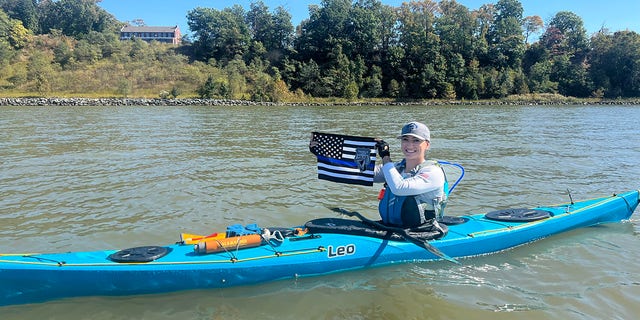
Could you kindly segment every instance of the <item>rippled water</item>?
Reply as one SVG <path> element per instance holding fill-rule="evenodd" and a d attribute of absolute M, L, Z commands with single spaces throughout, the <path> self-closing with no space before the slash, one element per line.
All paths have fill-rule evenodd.
<path fill-rule="evenodd" d="M 381 137 L 390 142 L 395 158 L 399 158 L 399 142 L 394 139 L 403 123 L 415 119 L 427 122 L 433 133 L 431 157 L 464 164 L 467 174 L 451 198 L 447 213 L 452 215 L 568 201 L 567 188 L 577 200 L 640 188 L 639 106 L 541 106 L 499 107 L 495 106 L 383 107 L 81 107 L 0 107 L 0 253 L 119 249 L 136 245 L 166 244 L 176 241 L 180 232 L 206 233 L 221 231 L 231 223 L 257 223 L 262 226 L 289 226 L 332 214 L 326 207 L 341 206 L 375 216 L 377 187 L 347 186 L 316 180 L 314 157 L 306 149 L 311 130 Z M 640 220 L 636 214 L 631 221 L 577 230 L 502 253 L 463 260 L 461 267 L 445 263 L 417 263 L 229 289 L 196 291 L 144 296 L 107 298 L 101 297 L 76 298 L 26 306 L 1 307 L 1 319 L 307 319 L 543 319 L 632 319 L 640 312 Z"/>

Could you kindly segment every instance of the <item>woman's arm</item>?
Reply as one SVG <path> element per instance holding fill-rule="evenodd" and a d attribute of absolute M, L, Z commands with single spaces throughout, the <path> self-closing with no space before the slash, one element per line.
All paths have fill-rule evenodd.
<path fill-rule="evenodd" d="M 400 174 L 393 163 L 387 163 L 381 168 L 388 186 L 395 195 L 404 196 L 416 195 L 435 190 L 442 187 L 444 184 L 444 175 L 441 169 L 436 166 L 431 166 L 423 167 L 414 177 L 404 178 Z"/>

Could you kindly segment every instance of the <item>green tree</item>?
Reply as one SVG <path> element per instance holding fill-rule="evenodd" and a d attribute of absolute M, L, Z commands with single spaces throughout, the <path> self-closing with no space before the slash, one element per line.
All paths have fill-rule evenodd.
<path fill-rule="evenodd" d="M 58 64 L 63 68 L 64 68 L 71 64 L 74 60 L 73 52 L 70 46 L 67 41 L 59 41 L 57 45 L 53 49 L 54 57 L 53 61 Z"/>
<path fill-rule="evenodd" d="M 27 29 L 23 26 L 21 21 L 15 20 L 11 24 L 8 33 L 8 37 L 9 43 L 13 48 L 20 49 L 26 46 L 30 39 L 32 35 L 31 31 Z"/>
<path fill-rule="evenodd" d="M 80 37 L 81 39 L 85 39 L 88 43 L 95 47 L 97 52 L 98 52 L 102 58 L 106 58 L 110 57 L 120 51 L 122 42 L 119 40 L 119 36 L 117 33 L 105 31 L 103 32 L 93 31 L 93 30 Z"/>
<path fill-rule="evenodd" d="M 491 65 L 491 60 L 488 54 L 489 48 L 489 32 L 493 24 L 493 17 L 496 11 L 495 5 L 491 4 L 485 4 L 478 9 L 471 12 L 476 22 L 477 30 L 474 34 L 476 41 L 476 55 L 480 66 Z"/>
<path fill-rule="evenodd" d="M 474 36 L 479 27 L 477 21 L 466 7 L 453 0 L 444 0 L 439 3 L 441 15 L 436 18 L 435 31 L 439 37 L 441 45 L 441 53 L 447 64 L 445 81 L 453 87 L 445 86 L 445 94 L 447 97 L 456 96 L 467 98 L 477 97 L 477 89 L 472 81 L 468 81 L 477 70 L 469 67 L 476 58 L 478 39 Z M 453 89 L 455 94 L 449 92 Z"/>
<path fill-rule="evenodd" d="M 446 67 L 440 53 L 440 43 L 439 38 L 434 29 L 435 15 L 438 9 L 437 4 L 430 0 L 404 2 L 398 10 L 399 34 L 399 46 L 404 54 L 400 63 L 401 72 L 398 76 L 406 85 L 406 94 L 411 97 L 422 98 L 438 98 L 440 86 L 444 83 Z"/>
<path fill-rule="evenodd" d="M 173 86 L 169 93 L 170 93 L 170 96 L 175 99 L 176 98 L 180 95 L 182 94 L 182 90 L 177 86 Z"/>
<path fill-rule="evenodd" d="M 14 49 L 20 49 L 24 47 L 30 39 L 32 35 L 31 31 L 25 28 L 20 20 L 10 18 L 7 14 L 0 10 L 0 41 L 4 41 L 8 45 L 9 45 Z"/>
<path fill-rule="evenodd" d="M 626 97 L 640 97 L 640 34 L 632 31 L 619 31 L 611 34 L 601 31 L 592 37 L 591 41 L 593 49 L 589 58 L 591 65 L 590 73 L 595 85 L 596 89 L 604 91 L 604 96 L 611 98 Z"/>
<path fill-rule="evenodd" d="M 589 43 L 583 23 L 581 18 L 574 13 L 566 11 L 562 11 L 557 13 L 549 23 L 546 31 L 541 37 L 540 42 L 547 52 L 554 66 L 550 76 L 550 80 L 558 83 L 558 92 L 564 95 L 583 97 L 589 96 L 592 91 L 591 81 L 588 79 L 587 60 L 586 60 L 589 50 Z"/>
<path fill-rule="evenodd" d="M 323 85 L 330 89 L 327 96 L 343 97 L 348 99 L 352 99 L 353 91 L 354 93 L 353 87 L 348 87 L 355 83 L 357 88 L 356 80 L 353 74 L 353 64 L 347 56 L 342 50 L 342 45 L 338 45 L 333 48 L 331 55 L 331 63 L 327 64 L 327 68 L 322 79 Z"/>
<path fill-rule="evenodd" d="M 559 11 L 548 24 L 546 32 L 542 35 L 540 40 L 545 47 L 550 51 L 552 55 L 568 55 L 574 60 L 581 62 L 584 57 L 588 53 L 589 41 L 581 18 L 573 12 L 565 11 Z"/>
<path fill-rule="evenodd" d="M 532 92 L 543 93 L 558 93 L 558 83 L 550 80 L 551 70 L 553 66 L 551 61 L 544 60 L 536 63 L 531 67 L 528 78 L 529 87 Z"/>
<path fill-rule="evenodd" d="M 303 22 L 300 27 L 301 33 L 296 40 L 295 45 L 298 61 L 305 61 L 314 60 L 321 68 L 325 63 L 330 62 L 333 48 L 337 45 L 343 45 L 345 32 L 344 28 L 349 18 L 350 7 L 351 5 L 350 0 L 321 0 L 321 6 L 311 5 L 309 8 L 310 16 L 308 20 Z"/>
<path fill-rule="evenodd" d="M 381 16 L 382 5 L 380 1 L 374 0 L 361 0 L 354 2 L 349 12 L 349 17 L 346 22 L 344 30 L 344 35 L 343 50 L 346 55 L 352 57 L 361 56 L 368 61 L 378 60 L 380 46 L 382 41 L 381 36 L 384 31 L 381 27 L 382 21 L 382 14 Z"/>
<path fill-rule="evenodd" d="M 381 86 L 388 89 L 386 95 L 393 97 L 398 96 L 398 85 L 396 72 L 400 54 L 397 44 L 398 36 L 398 31 L 396 27 L 397 21 L 397 16 L 395 8 L 388 5 L 381 5 L 379 11 L 380 23 L 378 27 L 380 31 L 379 59 Z M 375 72 L 372 68 L 370 76 L 375 76 Z M 394 83 L 392 86 L 392 80 Z"/>
<path fill-rule="evenodd" d="M 15 48 L 10 45 L 10 40 L 9 40 L 12 23 L 11 19 L 0 9 L 0 75 L 1 73 L 0 80 L 2 80 L 7 73 L 2 70 L 6 67 L 8 67 L 7 62 L 11 60 L 16 54 Z"/>
<path fill-rule="evenodd" d="M 22 25 L 33 32 L 38 32 L 38 18 L 36 10 L 36 1 L 32 0 L 0 0 L 0 9 L 4 10 L 10 18 L 15 19 L 22 22 Z"/>
<path fill-rule="evenodd" d="M 298 86 L 312 95 L 345 97 L 354 91 L 346 89 L 354 81 L 358 86 L 358 91 L 363 84 L 365 75 L 370 71 L 366 63 L 373 64 L 377 61 L 372 58 L 379 47 L 378 25 L 379 21 L 373 11 L 381 5 L 378 1 L 356 1 L 353 5 L 347 0 L 323 0 L 320 6 L 310 6 L 310 18 L 301 25 L 301 33 L 295 44 L 296 54 L 295 58 L 302 62 L 300 78 L 292 82 L 294 88 Z M 320 83 L 311 85 L 303 81 L 311 76 L 316 77 L 316 69 Z M 285 77 L 291 79 L 291 73 L 285 73 Z"/>
<path fill-rule="evenodd" d="M 118 27 L 118 23 L 115 17 L 97 5 L 98 0 L 62 0 L 56 1 L 46 0 L 39 3 L 38 9 L 39 13 L 40 30 L 44 33 L 48 33 L 53 29 L 61 30 L 63 34 L 70 36 L 79 37 L 87 34 L 91 31 L 103 32 L 104 31 L 116 31 Z"/>
<path fill-rule="evenodd" d="M 125 98 L 129 96 L 132 92 L 133 91 L 133 87 L 132 82 L 125 78 L 120 78 L 117 84 L 117 90 L 118 94 Z"/>
<path fill-rule="evenodd" d="M 288 52 L 292 44 L 293 36 L 293 26 L 291 23 L 291 15 L 281 7 L 278 7 L 273 14 L 268 11 L 268 7 L 261 1 L 250 4 L 250 9 L 246 14 L 246 21 L 251 31 L 253 41 L 261 43 L 264 48 L 264 53 L 262 58 L 267 59 L 271 64 L 279 66 L 283 58 Z"/>
<path fill-rule="evenodd" d="M 73 51 L 73 55 L 75 60 L 80 62 L 95 63 L 100 57 L 100 53 L 98 48 L 92 45 L 86 40 L 81 40 L 77 42 L 77 43 Z"/>
<path fill-rule="evenodd" d="M 518 0 L 499 0 L 495 6 L 495 11 L 493 17 L 493 24 L 489 27 L 487 35 L 487 41 L 489 45 L 489 50 L 488 52 L 492 66 L 499 68 L 507 68 L 516 69 L 520 68 L 521 61 L 525 50 L 525 40 L 522 33 L 523 17 L 523 8 L 521 4 Z"/>
<path fill-rule="evenodd" d="M 51 89 L 52 85 L 50 81 L 54 72 L 54 70 L 51 64 L 51 59 L 45 52 L 35 51 L 30 54 L 27 66 L 27 80 L 31 82 L 31 89 L 36 92 L 41 96 L 45 96 Z"/>
<path fill-rule="evenodd" d="M 381 96 L 383 94 L 382 79 L 382 72 L 381 68 L 377 66 L 373 66 L 371 69 L 371 75 L 365 78 L 360 95 L 367 98 L 373 98 Z"/>
<path fill-rule="evenodd" d="M 246 22 L 251 32 L 254 41 L 261 42 L 264 47 L 274 47 L 277 41 L 271 33 L 273 26 L 273 20 L 268 8 L 261 0 L 260 2 L 250 4 L 250 9 L 246 14 Z"/>
<path fill-rule="evenodd" d="M 300 87 L 304 92 L 312 95 L 313 96 L 329 96 L 330 89 L 322 85 L 321 80 L 321 75 L 319 65 L 313 60 L 309 60 L 311 61 L 301 63 L 299 70 L 299 76 L 297 77 Z"/>
<path fill-rule="evenodd" d="M 216 88 L 213 77 L 209 76 L 205 82 L 198 90 L 199 97 L 203 99 L 209 99 L 214 97 L 215 96 Z"/>
<path fill-rule="evenodd" d="M 189 26 L 196 38 L 193 45 L 196 58 L 203 61 L 207 61 L 212 58 L 220 62 L 224 65 L 238 56 L 243 57 L 248 51 L 251 41 L 251 36 L 249 31 L 249 27 L 245 21 L 244 10 L 240 5 L 235 5 L 231 8 L 227 8 L 223 10 L 218 10 L 210 8 L 197 8 L 188 12 L 187 17 Z"/>

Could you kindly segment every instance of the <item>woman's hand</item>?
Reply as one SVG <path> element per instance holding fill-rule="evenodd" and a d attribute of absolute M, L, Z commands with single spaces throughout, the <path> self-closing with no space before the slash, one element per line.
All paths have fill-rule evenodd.
<path fill-rule="evenodd" d="M 384 141 L 385 140 L 379 139 L 381 140 L 377 140 L 376 147 L 378 155 L 383 161 L 383 163 L 390 162 L 390 157 L 389 144 Z M 385 157 L 387 158 L 389 159 L 385 159 Z"/>

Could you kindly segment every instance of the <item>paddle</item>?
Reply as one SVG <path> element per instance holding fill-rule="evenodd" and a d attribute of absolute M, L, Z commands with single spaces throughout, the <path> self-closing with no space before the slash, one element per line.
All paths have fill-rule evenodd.
<path fill-rule="evenodd" d="M 416 238 L 408 234 L 408 233 L 405 229 L 396 227 L 388 226 L 372 220 L 368 219 L 358 212 L 354 211 L 349 211 L 345 209 L 335 207 L 337 208 L 330 208 L 332 211 L 352 217 L 357 217 L 362 221 L 380 230 L 386 231 L 393 232 L 401 236 L 405 240 L 425 249 L 439 257 L 448 261 L 456 264 L 460 264 L 457 260 L 445 254 L 427 241 Z"/>

